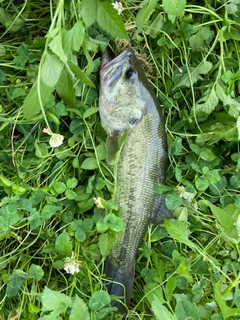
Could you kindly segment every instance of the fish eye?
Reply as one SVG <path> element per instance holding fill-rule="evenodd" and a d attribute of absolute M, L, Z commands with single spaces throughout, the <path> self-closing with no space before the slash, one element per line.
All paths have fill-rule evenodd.
<path fill-rule="evenodd" d="M 125 73 L 125 77 L 127 80 L 131 78 L 134 72 L 132 68 L 128 68 L 130 69 L 127 69 Z"/>

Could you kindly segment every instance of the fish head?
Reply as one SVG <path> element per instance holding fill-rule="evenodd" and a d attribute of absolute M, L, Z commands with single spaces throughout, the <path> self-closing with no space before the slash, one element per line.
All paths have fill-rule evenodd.
<path fill-rule="evenodd" d="M 110 51 L 106 50 L 102 58 L 102 63 L 100 73 L 100 92 L 99 99 L 101 123 L 103 127 L 109 135 L 121 136 L 125 131 L 133 128 L 142 118 L 146 112 L 146 105 L 143 93 L 143 88 L 141 79 L 144 72 L 132 49 L 127 49 L 115 58 Z"/>

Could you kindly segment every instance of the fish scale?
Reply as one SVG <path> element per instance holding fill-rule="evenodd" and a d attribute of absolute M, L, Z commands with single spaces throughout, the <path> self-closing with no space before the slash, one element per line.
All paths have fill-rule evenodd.
<path fill-rule="evenodd" d="M 164 184 L 167 161 L 165 125 L 158 100 L 145 76 L 142 68 L 135 55 L 133 50 L 127 49 L 115 59 L 109 58 L 108 51 L 104 55 L 100 74 L 101 84 L 99 101 L 101 122 L 110 137 L 112 143 L 127 130 L 128 134 L 124 142 L 117 165 L 116 191 L 114 200 L 118 205 L 120 214 L 124 224 L 123 232 L 116 236 L 115 244 L 105 262 L 105 268 L 106 278 L 110 280 L 107 287 L 110 294 L 118 297 L 118 300 L 113 300 L 112 305 L 117 307 L 120 313 L 126 313 L 124 302 L 129 305 L 134 281 L 137 252 L 149 224 L 162 222 L 164 217 L 171 217 L 171 212 L 165 207 L 165 198 L 154 191 L 155 184 L 160 182 Z M 113 146 L 112 150 L 117 149 Z"/>

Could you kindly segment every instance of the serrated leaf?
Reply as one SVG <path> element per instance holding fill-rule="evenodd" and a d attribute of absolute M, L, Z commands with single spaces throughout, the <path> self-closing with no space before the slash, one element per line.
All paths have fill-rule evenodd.
<path fill-rule="evenodd" d="M 128 39 L 128 35 L 121 19 L 117 12 L 114 8 L 111 3 L 107 1 L 102 1 L 104 2 L 97 1 L 97 21 L 100 26 L 104 31 L 108 32 L 111 36 L 126 39 Z"/>
<path fill-rule="evenodd" d="M 41 298 L 43 306 L 43 310 L 51 311 L 55 310 L 53 311 L 57 314 L 64 313 L 71 304 L 72 303 L 71 298 L 62 293 L 52 290 L 46 287 L 45 286 L 43 293 L 42 298 Z"/>
<path fill-rule="evenodd" d="M 208 201 L 208 205 L 216 218 L 218 222 L 221 226 L 224 234 L 227 238 L 229 242 L 234 242 L 232 243 L 238 244 L 240 240 L 238 231 L 237 226 L 238 218 L 240 214 L 240 209 L 234 204 L 230 204 L 223 208 L 220 208 L 209 202 Z"/>
<path fill-rule="evenodd" d="M 188 238 L 188 233 L 189 233 L 186 222 L 181 220 L 165 219 L 164 224 L 165 227 L 171 237 L 191 247 L 192 243 Z"/>
<path fill-rule="evenodd" d="M 69 320 L 79 320 L 79 315 L 81 315 L 81 319 L 88 320 L 90 320 L 90 316 L 87 305 L 86 304 L 83 299 L 79 298 L 79 296 L 75 295 L 75 298 L 70 315 Z"/>
<path fill-rule="evenodd" d="M 176 307 L 175 312 L 177 319 L 177 320 L 188 319 L 194 320 L 198 320 L 200 319 L 198 311 L 196 307 L 190 301 L 186 300 L 181 300 L 183 301 L 178 301 Z"/>
<path fill-rule="evenodd" d="M 138 28 L 136 32 L 138 33 L 142 31 L 143 26 L 149 19 L 151 15 L 155 9 L 156 5 L 158 1 L 159 0 L 149 0 L 138 13 L 136 17 L 136 24 Z"/>
<path fill-rule="evenodd" d="M 151 303 L 151 307 L 156 318 L 156 320 L 176 320 L 176 319 L 175 315 L 171 314 L 171 313 L 161 302 L 155 294 L 153 296 L 153 300 Z"/>
<path fill-rule="evenodd" d="M 201 74 L 205 75 L 206 74 L 210 71 L 212 67 L 212 63 L 208 61 L 204 60 L 204 61 L 200 63 L 197 67 L 191 70 L 190 71 L 190 72 L 185 74 L 176 84 L 174 88 L 176 88 L 180 86 L 185 86 L 189 87 L 193 84 L 202 79 Z"/>
<path fill-rule="evenodd" d="M 82 19 L 84 22 L 87 28 L 91 26 L 95 21 L 96 20 L 97 8 L 97 4 L 96 0 L 82 0 L 81 3 L 81 7 L 80 12 Z M 91 12 L 91 14 L 88 13 Z"/>
<path fill-rule="evenodd" d="M 51 87 L 55 87 L 55 86 L 57 83 L 63 70 L 64 65 L 62 61 L 60 61 L 58 57 L 55 55 L 47 53 L 41 71 L 41 79 L 47 86 Z"/>
<path fill-rule="evenodd" d="M 60 61 L 64 63 L 64 65 L 67 61 L 67 57 L 63 49 L 63 46 L 62 41 L 63 43 L 62 35 L 59 33 L 50 41 L 49 46 L 49 47 L 55 55 L 56 56 L 60 59 Z"/>
<path fill-rule="evenodd" d="M 214 110 L 218 103 L 218 98 L 215 91 L 214 87 L 212 87 L 212 88 L 208 90 L 206 94 L 198 101 L 195 107 L 195 114 L 198 115 L 209 115 Z"/>
<path fill-rule="evenodd" d="M 47 101 L 49 100 L 50 96 L 54 89 L 54 87 L 50 87 L 47 85 L 41 80 L 40 81 L 39 92 L 38 90 L 38 86 L 37 82 L 35 82 L 28 95 L 24 101 L 23 104 L 23 112 L 27 120 L 31 120 L 30 119 L 41 111 L 41 107 L 39 99 L 39 95 L 40 95 L 43 106 L 44 106 Z"/>
<path fill-rule="evenodd" d="M 66 256 L 70 255 L 73 249 L 71 240 L 70 239 L 66 231 L 64 230 L 62 234 L 59 235 L 56 241 L 55 246 L 56 249 L 61 255 Z"/>
<path fill-rule="evenodd" d="M 93 157 L 88 157 L 90 158 L 86 158 L 81 165 L 81 168 L 87 170 L 93 170 L 97 168 L 98 168 L 97 160 Z"/>
<path fill-rule="evenodd" d="M 177 16 L 181 16 L 183 14 L 186 4 L 186 0 L 163 0 L 162 3 L 163 8 L 165 12 L 169 15 Z"/>
<path fill-rule="evenodd" d="M 82 45 L 84 38 L 85 29 L 83 25 L 81 20 L 78 20 L 74 25 L 72 29 L 72 49 L 77 52 L 78 52 L 80 48 Z"/>

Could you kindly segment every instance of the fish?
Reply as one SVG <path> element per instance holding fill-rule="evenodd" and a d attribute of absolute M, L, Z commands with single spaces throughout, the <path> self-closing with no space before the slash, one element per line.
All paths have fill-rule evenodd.
<path fill-rule="evenodd" d="M 130 303 L 134 281 L 137 253 L 147 229 L 150 223 L 159 224 L 163 222 L 165 218 L 172 218 L 172 213 L 166 206 L 165 196 L 155 193 L 154 186 L 158 183 L 165 183 L 168 158 L 165 122 L 161 110 L 159 101 L 152 87 L 147 79 L 143 68 L 132 48 L 128 48 L 115 57 L 109 48 L 103 53 L 100 74 L 99 111 L 101 124 L 107 134 L 106 148 L 107 158 L 110 162 L 114 161 L 118 148 L 118 141 L 126 132 L 126 137 L 123 143 L 117 164 L 115 202 L 118 206 L 124 225 L 122 233 L 117 235 L 115 243 L 104 264 L 104 271 L 108 280 L 107 288 L 110 295 L 117 296 L 117 300 L 112 299 L 112 305 L 118 308 L 119 313 L 125 314 Z"/>

